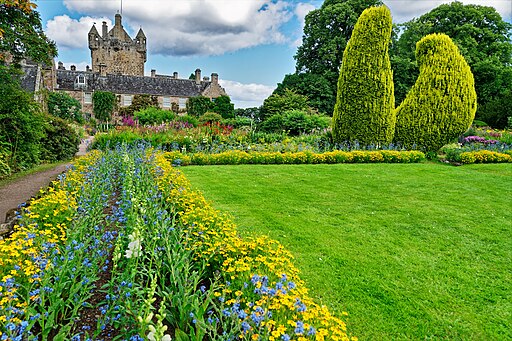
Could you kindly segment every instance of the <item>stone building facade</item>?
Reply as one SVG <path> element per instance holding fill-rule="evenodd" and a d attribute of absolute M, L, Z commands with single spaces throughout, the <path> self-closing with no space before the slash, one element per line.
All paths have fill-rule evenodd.
<path fill-rule="evenodd" d="M 146 37 L 142 29 L 139 30 L 136 36 L 133 40 L 124 29 L 122 25 L 122 18 L 120 14 L 115 14 L 115 26 L 109 32 L 106 21 L 102 23 L 102 33 L 100 36 L 94 24 L 88 33 L 88 43 L 91 53 L 92 71 L 100 74 L 104 76 L 107 74 L 118 74 L 136 76 L 144 76 L 144 64 L 147 58 Z"/>
<path fill-rule="evenodd" d="M 41 73 L 41 68 L 36 65 L 27 66 L 25 74 L 26 89 L 32 91 L 44 87 L 51 91 L 64 91 L 81 103 L 83 112 L 92 115 L 92 95 L 94 91 L 109 91 L 117 95 L 120 106 L 130 106 L 134 95 L 143 94 L 156 96 L 161 108 L 170 110 L 174 107 L 184 111 L 186 104 L 189 97 L 204 96 L 213 99 L 227 93 L 219 84 L 217 74 L 212 72 L 211 77 L 201 77 L 201 69 L 195 69 L 195 79 L 181 79 L 176 71 L 172 75 L 161 75 L 152 70 L 150 76 L 144 76 L 144 67 L 147 52 L 146 48 L 147 40 L 142 28 L 132 40 L 123 27 L 121 14 L 116 14 L 114 27 L 109 31 L 104 21 L 101 36 L 94 25 L 89 32 L 89 48 L 91 52 L 92 67 L 87 66 L 85 70 L 78 70 L 73 65 L 68 71 L 60 61 L 57 67 L 53 66 L 51 72 Z"/>

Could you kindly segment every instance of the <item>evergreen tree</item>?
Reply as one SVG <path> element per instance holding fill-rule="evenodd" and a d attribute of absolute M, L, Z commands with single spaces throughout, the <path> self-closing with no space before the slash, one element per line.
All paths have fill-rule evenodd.
<path fill-rule="evenodd" d="M 475 116 L 476 108 L 476 95 L 473 76 L 467 63 L 457 47 L 446 34 L 430 34 L 419 41 L 416 46 L 416 58 L 420 71 L 417 81 L 408 93 L 405 99 L 396 111 L 397 117 L 395 140 L 408 148 L 416 147 L 427 152 L 436 152 L 445 144 L 450 142 L 469 128 Z"/>
<path fill-rule="evenodd" d="M 382 144 L 390 143 L 393 138 L 395 122 L 393 82 L 388 50 L 391 38 L 392 26 L 391 13 L 387 7 L 381 6 L 369 8 L 363 11 L 355 26 L 351 37 L 344 52 L 339 78 L 337 99 L 333 117 L 333 137 L 336 142 L 353 141 L 358 141 L 363 144 Z"/>

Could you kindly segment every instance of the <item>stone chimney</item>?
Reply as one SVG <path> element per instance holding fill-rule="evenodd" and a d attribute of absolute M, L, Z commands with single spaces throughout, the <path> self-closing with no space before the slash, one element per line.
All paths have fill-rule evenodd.
<path fill-rule="evenodd" d="M 213 73 L 212 72 L 211 77 L 212 84 L 216 84 L 217 86 L 218 82 L 218 75 L 217 73 Z"/>
<path fill-rule="evenodd" d="M 174 79 L 178 79 L 178 72 L 173 72 L 173 77 Z"/>
<path fill-rule="evenodd" d="M 195 78 L 196 84 L 200 84 L 201 80 L 201 71 L 199 68 L 195 70 Z"/>
<path fill-rule="evenodd" d="M 105 39 L 107 38 L 108 31 L 107 24 L 104 20 L 102 23 L 102 38 Z"/>
<path fill-rule="evenodd" d="M 58 63 L 58 70 L 65 70 L 65 67 L 64 67 L 62 62 L 60 60 Z"/>
<path fill-rule="evenodd" d="M 90 72 L 91 70 L 88 64 L 86 67 L 86 72 Z"/>
<path fill-rule="evenodd" d="M 71 71 L 76 71 L 76 66 L 75 65 L 71 65 L 70 69 L 71 67 Z"/>
<path fill-rule="evenodd" d="M 157 70 L 153 69 L 151 71 L 151 77 L 154 78 L 156 77 L 156 71 Z"/>
<path fill-rule="evenodd" d="M 121 20 L 121 16 L 118 12 L 115 16 L 115 26 L 122 27 Z"/>

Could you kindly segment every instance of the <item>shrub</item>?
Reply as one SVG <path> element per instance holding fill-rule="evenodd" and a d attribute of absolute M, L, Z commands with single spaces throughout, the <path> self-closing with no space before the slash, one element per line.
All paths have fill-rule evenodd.
<path fill-rule="evenodd" d="M 294 136 L 311 132 L 316 129 L 323 129 L 329 127 L 329 118 L 321 115 L 310 115 L 304 111 L 296 110 L 287 111 L 282 114 L 278 114 L 274 115 L 261 123 L 260 128 L 263 132 L 275 133 L 285 131 L 287 131 L 289 135 Z"/>
<path fill-rule="evenodd" d="M 189 115 L 185 115 L 183 116 L 178 116 L 176 120 L 180 122 L 184 122 L 189 124 L 193 126 L 193 127 L 197 127 L 199 125 L 199 121 L 196 117 Z"/>
<path fill-rule="evenodd" d="M 485 150 L 479 150 L 481 151 L 469 152 L 464 152 L 460 154 L 460 162 L 465 164 L 480 163 L 508 163 L 512 162 L 512 156 L 509 154 Z"/>
<path fill-rule="evenodd" d="M 210 98 L 203 96 L 195 96 L 197 97 L 192 97 L 188 99 L 186 104 L 187 114 L 193 116 L 198 117 L 213 109 L 214 109 L 214 104 L 210 99 Z"/>
<path fill-rule="evenodd" d="M 39 163 L 40 147 L 40 141 L 44 134 L 44 116 L 41 114 L 39 106 L 33 101 L 32 95 L 26 92 L 21 88 L 18 73 L 15 69 L 0 65 L 0 143 L 6 152 L 4 155 L 9 157 L 4 160 L 13 171 L 28 168 Z"/>
<path fill-rule="evenodd" d="M 92 96 L 93 102 L 93 112 L 97 120 L 104 122 L 108 122 L 111 118 L 113 112 L 116 106 L 116 97 L 112 92 L 95 91 Z"/>
<path fill-rule="evenodd" d="M 287 111 L 296 110 L 305 111 L 309 109 L 307 96 L 301 95 L 290 89 L 285 89 L 282 94 L 274 93 L 266 99 L 265 99 L 260 112 L 260 118 L 265 119 L 277 114 L 281 114 Z"/>
<path fill-rule="evenodd" d="M 138 120 L 140 124 L 145 125 L 149 125 L 160 124 L 166 122 L 172 121 L 176 118 L 176 114 L 172 111 L 160 109 L 153 107 L 148 107 L 134 113 L 134 118 Z"/>
<path fill-rule="evenodd" d="M 369 8 L 363 11 L 357 22 L 344 52 L 338 83 L 338 94 L 333 116 L 333 137 L 335 142 L 358 141 L 363 144 L 389 144 L 393 138 L 396 118 L 394 111 L 394 91 L 391 67 L 388 51 L 392 29 L 392 22 L 391 15 L 386 6 Z"/>
<path fill-rule="evenodd" d="M 229 119 L 224 119 L 221 124 L 228 125 L 229 125 L 235 128 L 248 127 L 250 127 L 254 124 L 254 120 L 248 117 L 237 117 Z"/>
<path fill-rule="evenodd" d="M 473 76 L 469 67 L 457 47 L 447 35 L 441 34 L 431 34 L 421 39 L 416 46 L 416 58 L 420 69 L 420 73 L 416 82 L 407 95 L 405 99 L 397 109 L 397 120 L 395 136 L 395 140 L 409 148 L 415 145 L 425 151 L 436 151 L 462 134 L 469 128 L 475 116 L 476 106 L 476 95 Z"/>
<path fill-rule="evenodd" d="M 78 152 L 78 147 L 80 142 L 80 138 L 74 129 L 63 119 L 56 117 L 48 116 L 44 126 L 45 130 L 45 136 L 43 140 L 41 154 L 41 159 L 48 162 L 52 162 L 70 159 Z"/>
<path fill-rule="evenodd" d="M 199 123 L 203 124 L 208 123 L 220 123 L 223 119 L 221 115 L 217 113 L 213 112 L 206 112 L 206 113 L 199 117 Z"/>
<path fill-rule="evenodd" d="M 48 112 L 53 116 L 61 118 L 67 120 L 75 121 L 79 123 L 83 123 L 84 121 L 81 111 L 82 107 L 80 102 L 66 93 L 64 92 L 50 92 L 48 98 Z"/>
<path fill-rule="evenodd" d="M 214 105 L 213 107 L 213 111 L 219 114 L 225 119 L 233 118 L 234 116 L 234 104 L 231 103 L 231 100 L 229 96 L 227 96 L 223 95 L 218 97 L 213 100 Z"/>

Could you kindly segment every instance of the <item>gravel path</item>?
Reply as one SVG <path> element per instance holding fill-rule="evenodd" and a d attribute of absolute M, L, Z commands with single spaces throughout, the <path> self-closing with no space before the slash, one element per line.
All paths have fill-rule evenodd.
<path fill-rule="evenodd" d="M 49 183 L 57 178 L 57 176 L 65 171 L 69 165 L 69 163 L 60 165 L 52 169 L 32 174 L 21 178 L 0 188 L 0 223 L 4 222 L 6 217 L 6 213 L 10 210 L 17 207 L 20 203 L 22 203 L 26 201 L 37 194 L 42 187 L 47 187 Z M 87 147 L 91 142 L 93 137 L 89 137 L 81 142 L 76 156 L 82 156 L 86 154 Z"/>

